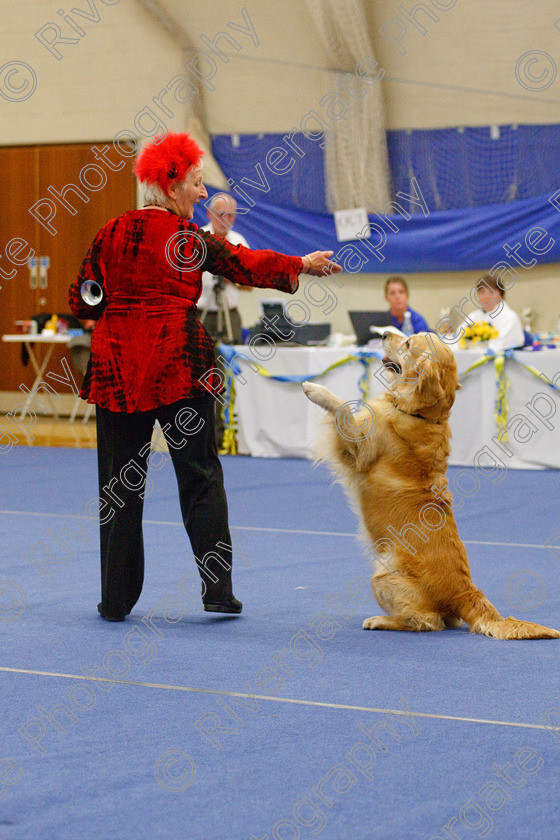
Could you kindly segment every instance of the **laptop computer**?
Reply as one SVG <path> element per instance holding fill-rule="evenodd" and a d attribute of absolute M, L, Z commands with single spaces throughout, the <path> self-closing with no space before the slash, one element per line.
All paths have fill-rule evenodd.
<path fill-rule="evenodd" d="M 283 299 L 260 299 L 259 304 L 263 318 L 268 319 L 264 322 L 262 320 L 251 330 L 253 339 L 260 334 L 267 337 L 273 341 L 288 346 L 300 345 L 307 346 L 319 346 L 327 343 L 331 333 L 331 323 L 314 323 L 294 324 L 288 317 L 284 308 L 285 304 Z"/>
<path fill-rule="evenodd" d="M 294 335 L 292 341 L 296 344 L 306 346 L 317 346 L 326 345 L 331 335 L 331 323 L 308 323 L 300 326 L 293 326 Z"/>
<path fill-rule="evenodd" d="M 381 332 L 375 333 L 370 330 L 370 327 L 376 327 L 380 328 L 387 327 L 394 331 L 394 328 L 390 314 L 386 311 L 351 311 L 348 313 L 356 335 L 358 345 L 361 346 L 366 344 L 373 339 L 381 337 Z"/>
<path fill-rule="evenodd" d="M 275 315 L 278 321 L 285 321 L 286 317 L 284 309 L 284 299 L 259 299 L 259 305 L 262 316 L 272 320 Z"/>

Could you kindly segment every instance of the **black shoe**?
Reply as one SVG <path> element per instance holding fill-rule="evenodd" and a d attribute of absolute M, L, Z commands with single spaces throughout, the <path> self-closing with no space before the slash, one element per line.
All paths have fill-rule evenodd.
<path fill-rule="evenodd" d="M 222 601 L 203 603 L 205 611 L 212 612 L 230 614 L 241 614 L 243 606 L 241 602 L 234 597 L 232 598 Z"/>
<path fill-rule="evenodd" d="M 125 620 L 125 615 L 116 615 L 112 616 L 106 613 L 103 609 L 101 603 L 97 604 L 97 608 L 100 614 L 105 620 L 115 622 L 120 622 Z"/>

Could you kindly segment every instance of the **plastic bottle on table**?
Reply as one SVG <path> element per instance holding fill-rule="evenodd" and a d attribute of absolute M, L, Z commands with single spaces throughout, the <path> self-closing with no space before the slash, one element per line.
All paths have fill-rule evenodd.
<path fill-rule="evenodd" d="M 414 327 L 413 327 L 411 314 L 409 310 L 407 310 L 404 315 L 402 327 L 402 331 L 405 335 L 409 336 L 414 333 Z"/>

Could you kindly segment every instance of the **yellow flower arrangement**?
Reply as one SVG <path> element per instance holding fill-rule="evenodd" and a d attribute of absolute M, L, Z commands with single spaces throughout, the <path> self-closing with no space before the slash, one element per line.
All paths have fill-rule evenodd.
<path fill-rule="evenodd" d="M 460 342 L 461 349 L 464 349 L 479 342 L 486 342 L 498 336 L 498 330 L 493 326 L 486 322 L 475 322 L 469 326 L 465 327 Z"/>

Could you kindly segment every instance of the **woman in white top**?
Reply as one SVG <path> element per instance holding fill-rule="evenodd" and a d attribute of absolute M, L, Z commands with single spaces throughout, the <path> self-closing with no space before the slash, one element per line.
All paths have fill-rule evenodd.
<path fill-rule="evenodd" d="M 504 300 L 504 291 L 493 276 L 488 274 L 478 280 L 474 290 L 474 295 L 478 301 L 480 308 L 473 311 L 467 316 L 464 326 L 468 326 L 474 322 L 482 322 L 491 323 L 498 331 L 498 336 L 490 340 L 488 345 L 489 349 L 495 353 L 502 353 L 508 349 L 522 347 L 525 342 L 525 334 L 519 317 Z"/>

